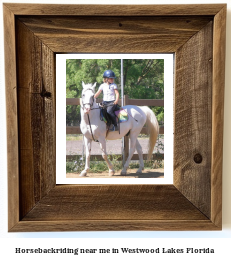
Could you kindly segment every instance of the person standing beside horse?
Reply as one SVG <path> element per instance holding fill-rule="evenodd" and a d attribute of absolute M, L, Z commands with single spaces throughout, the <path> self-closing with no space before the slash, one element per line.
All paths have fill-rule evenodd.
<path fill-rule="evenodd" d="M 95 93 L 94 98 L 97 98 L 103 90 L 103 105 L 107 108 L 107 112 L 110 116 L 112 121 L 112 125 L 109 130 L 112 131 L 118 131 L 119 129 L 117 123 L 116 116 L 114 112 L 116 110 L 119 99 L 119 94 L 117 86 L 114 82 L 115 77 L 115 73 L 111 70 L 106 70 L 103 75 L 103 79 L 104 83 L 100 85 L 100 86 L 97 92 Z"/>

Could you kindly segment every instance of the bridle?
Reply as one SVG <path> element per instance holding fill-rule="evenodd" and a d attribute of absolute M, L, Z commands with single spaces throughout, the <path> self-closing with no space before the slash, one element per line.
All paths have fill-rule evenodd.
<path fill-rule="evenodd" d="M 85 92 L 89 90 L 91 90 L 93 93 L 93 97 L 92 95 L 90 99 L 92 99 L 92 103 L 88 102 L 90 103 L 84 103 L 83 100 L 83 95 L 85 94 L 82 94 L 82 102 L 83 108 L 82 106 L 80 107 L 84 110 L 85 105 L 88 105 L 86 104 L 90 105 L 90 110 L 99 109 L 101 108 L 92 108 L 95 100 L 94 95 L 94 93 L 92 89 L 90 88 L 87 89 L 83 91 Z M 97 140 L 95 140 L 92 130 L 90 120 L 89 114 L 87 114 L 90 128 L 91 133 L 92 137 L 95 142 L 100 142 Z"/>
<path fill-rule="evenodd" d="M 94 92 L 90 99 L 92 99 L 92 100 L 91 104 L 90 102 L 88 103 L 84 103 L 84 92 L 82 95 L 82 105 L 83 105 L 82 109 L 84 109 L 85 105 L 90 105 L 90 107 L 91 111 L 95 100 L 94 96 Z M 93 92 L 94 91 L 90 88 L 87 89 L 83 91 L 85 92 L 89 90 Z"/>

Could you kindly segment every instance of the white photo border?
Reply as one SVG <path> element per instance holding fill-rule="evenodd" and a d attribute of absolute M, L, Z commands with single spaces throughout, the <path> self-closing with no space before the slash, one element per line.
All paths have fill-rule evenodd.
<path fill-rule="evenodd" d="M 56 184 L 173 184 L 173 119 L 174 109 L 173 105 L 174 81 L 174 54 L 56 54 Z M 66 59 L 164 59 L 164 126 L 165 130 L 164 133 L 164 178 L 96 178 L 66 178 Z"/>

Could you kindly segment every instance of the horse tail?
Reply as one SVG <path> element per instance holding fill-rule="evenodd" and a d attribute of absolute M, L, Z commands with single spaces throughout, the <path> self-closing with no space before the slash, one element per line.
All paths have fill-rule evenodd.
<path fill-rule="evenodd" d="M 151 159 L 154 148 L 159 132 L 159 125 L 155 115 L 152 110 L 148 107 L 147 106 L 144 106 L 140 107 L 145 114 L 146 114 L 147 118 L 146 117 L 147 134 L 149 134 L 149 138 L 148 151 L 147 160 L 149 160 Z"/>

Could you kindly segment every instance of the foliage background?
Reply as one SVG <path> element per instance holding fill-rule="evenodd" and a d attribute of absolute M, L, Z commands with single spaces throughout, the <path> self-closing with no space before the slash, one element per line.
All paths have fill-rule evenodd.
<path fill-rule="evenodd" d="M 164 59 L 124 59 L 123 62 L 124 88 L 124 94 L 128 96 L 131 99 L 164 99 Z M 116 76 L 115 83 L 117 84 L 121 99 L 121 59 L 66 59 L 66 98 L 80 98 L 82 89 L 82 80 L 86 83 L 93 83 L 97 82 L 96 92 L 103 80 L 103 75 L 104 71 L 109 69 L 113 70 Z M 67 125 L 78 126 L 80 122 L 80 106 L 67 105 L 66 121 Z M 164 107 L 150 107 L 154 112 L 160 125 L 164 124 Z M 98 97 L 102 99 L 102 94 Z"/>

